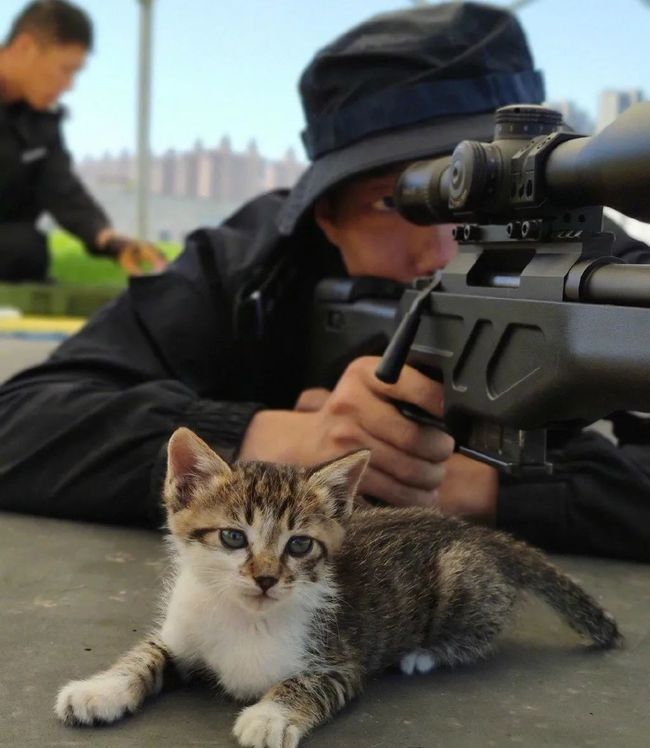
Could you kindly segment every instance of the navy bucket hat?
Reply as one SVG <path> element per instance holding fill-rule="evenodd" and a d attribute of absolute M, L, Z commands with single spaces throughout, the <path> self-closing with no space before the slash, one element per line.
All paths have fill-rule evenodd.
<path fill-rule="evenodd" d="M 545 94 L 542 73 L 536 71 L 523 29 L 514 15 L 503 8 L 476 3 L 453 2 L 426 6 L 371 17 L 317 52 L 301 76 L 299 86 L 306 122 L 302 137 L 311 164 L 292 191 L 278 220 L 281 233 L 289 234 L 314 201 L 334 185 L 356 175 L 401 162 L 450 153 L 460 140 L 492 140 L 494 125 L 493 111 L 501 106 L 517 103 L 542 103 Z"/>

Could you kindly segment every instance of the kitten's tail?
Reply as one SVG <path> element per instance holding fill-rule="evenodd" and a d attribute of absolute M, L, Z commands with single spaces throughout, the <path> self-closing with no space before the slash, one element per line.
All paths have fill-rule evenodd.
<path fill-rule="evenodd" d="M 499 555 L 503 562 L 503 572 L 518 586 L 529 589 L 541 597 L 557 612 L 562 616 L 575 631 L 591 639 L 596 647 L 606 649 L 622 644 L 622 638 L 614 618 L 575 582 L 549 562 L 542 553 L 526 544 L 506 538 L 508 542 L 499 544 Z"/>

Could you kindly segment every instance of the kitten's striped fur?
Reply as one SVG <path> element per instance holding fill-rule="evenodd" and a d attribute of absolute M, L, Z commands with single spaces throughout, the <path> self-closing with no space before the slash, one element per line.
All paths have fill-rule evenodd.
<path fill-rule="evenodd" d="M 369 457 L 364 450 L 312 469 L 259 463 L 244 463 L 230 467 L 188 429 L 179 429 L 170 440 L 165 499 L 176 571 L 165 606 L 165 618 L 156 635 L 143 641 L 102 674 L 66 685 L 57 696 L 56 713 L 66 724 L 110 722 L 136 710 L 148 695 L 159 692 L 165 665 L 172 661 L 183 674 L 206 671 L 237 700 L 258 702 L 242 710 L 233 728 L 240 745 L 255 748 L 294 748 L 305 733 L 330 718 L 361 690 L 365 677 L 397 663 L 407 673 L 475 661 L 490 652 L 522 589 L 528 589 L 544 598 L 574 629 L 601 648 L 613 647 L 620 639 L 615 622 L 581 588 L 547 562 L 539 552 L 502 534 L 420 508 L 352 511 L 354 493 Z M 225 543 L 241 542 L 244 535 L 246 546 L 234 549 Z"/>

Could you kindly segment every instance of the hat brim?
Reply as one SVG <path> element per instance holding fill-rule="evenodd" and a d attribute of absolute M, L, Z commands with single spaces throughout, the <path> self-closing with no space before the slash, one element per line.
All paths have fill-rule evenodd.
<path fill-rule="evenodd" d="M 291 233 L 299 221 L 319 197 L 338 183 L 356 175 L 395 163 L 439 156 L 450 153 L 460 141 L 467 140 L 492 141 L 494 131 L 494 111 L 479 114 L 440 118 L 418 126 L 395 130 L 364 139 L 341 149 L 326 154 L 317 160 L 309 167 L 296 184 L 288 197 L 278 218 L 278 226 L 281 233 L 287 235 Z"/>

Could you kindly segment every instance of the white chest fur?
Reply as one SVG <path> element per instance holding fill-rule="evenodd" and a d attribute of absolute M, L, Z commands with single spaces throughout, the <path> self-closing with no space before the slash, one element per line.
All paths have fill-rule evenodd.
<path fill-rule="evenodd" d="M 189 665 L 206 665 L 216 674 L 224 688 L 235 698 L 246 700 L 258 698 L 270 687 L 304 669 L 306 648 L 311 613 L 293 601 L 282 603 L 264 614 L 253 613 L 208 589 L 187 571 L 181 571 L 175 582 L 169 601 L 166 617 L 161 632 L 163 641 L 178 660 Z"/>

